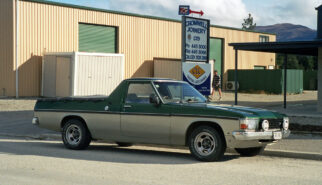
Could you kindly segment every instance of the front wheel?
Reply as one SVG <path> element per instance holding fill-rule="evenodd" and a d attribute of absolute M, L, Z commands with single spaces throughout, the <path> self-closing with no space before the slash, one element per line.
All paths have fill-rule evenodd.
<path fill-rule="evenodd" d="M 201 161 L 216 161 L 220 159 L 223 155 L 225 151 L 226 147 L 224 140 L 217 130 L 211 127 L 207 126 L 200 126 L 193 130 L 189 138 L 189 148 L 192 155 L 197 159 Z"/>
<path fill-rule="evenodd" d="M 265 148 L 266 147 L 255 147 L 251 148 L 235 148 L 236 151 L 242 156 L 246 156 L 248 157 L 255 156 L 261 153 Z"/>
<path fill-rule="evenodd" d="M 66 148 L 78 150 L 84 149 L 88 147 L 91 141 L 91 137 L 90 134 L 84 124 L 84 123 L 79 120 L 75 119 L 72 119 L 67 121 L 63 128 L 62 137 L 63 142 Z"/>

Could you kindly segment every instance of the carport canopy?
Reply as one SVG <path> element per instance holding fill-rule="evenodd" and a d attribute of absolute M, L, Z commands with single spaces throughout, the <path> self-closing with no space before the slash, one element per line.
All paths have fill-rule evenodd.
<path fill-rule="evenodd" d="M 238 50 L 249 51 L 262 52 L 277 53 L 281 53 L 285 55 L 284 60 L 284 108 L 286 108 L 286 96 L 287 88 L 286 90 L 287 84 L 287 78 L 286 80 L 287 74 L 287 54 L 303 55 L 310 56 L 318 56 L 318 53 L 319 47 L 322 47 L 322 40 L 313 40 L 311 41 L 300 41 L 278 42 L 261 42 L 239 43 L 228 43 L 230 44 L 228 45 L 233 47 L 235 51 L 235 87 L 237 87 L 238 75 L 237 71 L 238 69 Z M 237 88 L 235 88 L 235 105 L 239 104 L 238 103 L 238 97 Z"/>

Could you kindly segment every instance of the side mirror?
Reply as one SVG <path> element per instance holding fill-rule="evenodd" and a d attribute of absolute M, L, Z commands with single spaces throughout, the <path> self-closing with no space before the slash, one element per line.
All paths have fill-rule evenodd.
<path fill-rule="evenodd" d="M 149 99 L 150 103 L 154 104 L 159 105 L 161 102 L 158 96 L 157 96 L 153 94 L 151 95 L 150 95 Z"/>

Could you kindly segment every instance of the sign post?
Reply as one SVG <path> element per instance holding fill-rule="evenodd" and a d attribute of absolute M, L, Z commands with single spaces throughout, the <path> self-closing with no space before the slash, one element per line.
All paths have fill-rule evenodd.
<path fill-rule="evenodd" d="M 190 84 L 195 87 L 198 91 L 204 95 L 210 95 L 211 89 L 211 66 L 209 63 L 209 37 L 210 21 L 205 19 L 183 16 L 182 19 L 182 75 L 182 79 Z"/>

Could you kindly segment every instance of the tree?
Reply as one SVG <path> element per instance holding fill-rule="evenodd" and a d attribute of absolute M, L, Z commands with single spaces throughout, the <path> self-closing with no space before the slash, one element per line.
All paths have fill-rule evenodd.
<path fill-rule="evenodd" d="M 295 69 L 312 70 L 317 70 L 317 57 L 309 56 L 295 55 L 289 54 L 288 57 L 287 68 L 290 69 Z M 283 69 L 284 67 L 284 54 L 277 53 L 276 56 L 276 65 L 278 69 Z"/>
<path fill-rule="evenodd" d="M 242 29 L 247 30 L 254 30 L 256 26 L 256 23 L 254 23 L 253 17 L 252 17 L 250 13 L 249 12 L 248 18 L 244 19 L 244 23 L 242 23 Z"/>

